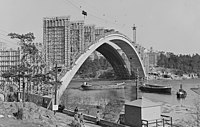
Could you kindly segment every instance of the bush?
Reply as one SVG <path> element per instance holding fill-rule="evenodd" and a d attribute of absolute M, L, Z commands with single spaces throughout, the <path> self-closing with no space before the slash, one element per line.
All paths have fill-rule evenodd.
<path fill-rule="evenodd" d="M 21 108 L 17 111 L 19 112 L 13 113 L 13 117 L 14 116 L 18 119 L 22 120 L 23 114 L 23 109 Z"/>

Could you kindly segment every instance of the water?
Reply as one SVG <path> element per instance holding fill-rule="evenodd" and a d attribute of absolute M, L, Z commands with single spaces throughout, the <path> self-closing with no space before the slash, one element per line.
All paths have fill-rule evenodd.
<path fill-rule="evenodd" d="M 135 100 L 136 96 L 135 95 L 136 91 L 134 82 L 130 80 L 125 81 L 127 85 L 126 89 L 120 89 L 100 90 L 93 90 L 85 91 L 79 88 L 81 87 L 82 81 L 72 81 L 68 87 L 66 92 L 64 93 L 67 94 L 72 98 L 75 97 L 80 97 L 80 99 L 88 98 L 90 100 L 89 104 L 98 104 L 96 103 L 100 100 L 97 99 L 105 100 L 109 101 L 109 99 L 122 99 L 126 101 L 130 101 Z M 190 90 L 190 88 L 197 87 L 200 85 L 200 79 L 190 79 L 188 80 L 153 80 L 148 82 L 150 83 L 154 83 L 162 85 L 168 85 L 172 86 L 172 94 L 170 95 L 151 93 L 145 93 L 138 90 L 138 96 L 142 96 L 151 100 L 154 101 L 162 102 L 172 104 L 170 105 L 175 105 L 180 104 L 180 100 L 177 100 L 176 95 L 176 93 L 180 87 L 180 83 L 181 85 L 182 83 L 183 89 L 187 91 L 187 97 L 181 102 L 186 105 L 191 105 L 198 96 L 197 94 Z M 95 85 L 99 85 L 104 84 L 102 85 L 111 84 L 115 84 L 124 81 L 90 81 L 91 84 Z"/>
<path fill-rule="evenodd" d="M 144 97 L 153 101 L 157 102 L 161 102 L 162 104 L 166 104 L 170 105 L 170 108 L 174 108 L 175 109 L 170 109 L 174 111 L 172 115 L 173 116 L 179 118 L 179 117 L 184 115 L 179 112 L 180 110 L 184 110 L 187 108 L 194 106 L 194 102 L 198 99 L 199 95 L 189 89 L 191 88 L 198 87 L 199 84 L 200 86 L 200 79 L 189 79 L 187 80 L 154 80 L 148 82 L 150 83 L 154 83 L 162 85 L 168 85 L 172 86 L 172 94 L 170 95 L 151 93 L 145 93 L 138 90 L 138 96 L 140 97 Z M 75 103 L 93 105 L 98 105 L 105 106 L 109 101 L 114 99 L 118 99 L 126 101 L 132 101 L 136 99 L 136 94 L 135 82 L 134 82 L 130 80 L 125 80 L 125 81 L 127 85 L 126 89 L 120 89 L 100 90 L 91 90 L 85 91 L 81 89 L 80 88 L 81 85 L 83 81 L 72 81 L 65 92 L 64 95 L 66 99 L 67 103 Z M 176 92 L 180 89 L 180 84 L 182 84 L 183 88 L 187 93 L 187 97 L 183 100 L 178 100 L 176 96 Z M 91 84 L 98 85 L 105 84 L 103 85 L 110 84 L 115 84 L 123 81 L 90 81 Z M 176 116 L 178 113 L 178 111 L 180 116 Z"/>
<path fill-rule="evenodd" d="M 196 98 L 197 100 L 199 95 L 192 91 L 190 88 L 198 87 L 199 84 L 200 86 L 200 79 L 189 79 L 187 80 L 159 80 L 151 81 L 151 82 L 160 84 L 165 85 L 171 85 L 172 87 L 172 93 L 171 95 L 167 95 L 151 93 L 142 93 L 143 96 L 155 101 L 163 102 L 168 103 L 172 105 L 176 105 L 180 104 L 185 105 L 192 106 L 192 105 L 194 102 Z M 176 98 L 176 93 L 179 89 L 180 88 L 180 84 L 184 85 L 183 86 L 183 88 L 187 93 L 187 97 L 183 100 L 181 101 Z"/>

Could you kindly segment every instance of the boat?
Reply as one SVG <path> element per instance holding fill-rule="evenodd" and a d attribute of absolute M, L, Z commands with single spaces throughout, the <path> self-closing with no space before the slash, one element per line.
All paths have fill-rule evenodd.
<path fill-rule="evenodd" d="M 145 92 L 160 93 L 167 94 L 171 94 L 171 87 L 169 86 L 163 86 L 155 84 L 142 84 L 144 85 L 140 85 L 139 88 L 140 90 Z"/>
<path fill-rule="evenodd" d="M 93 85 L 86 82 L 84 82 L 81 86 L 82 89 L 85 90 L 94 90 L 109 89 L 124 89 L 125 87 L 125 82 L 119 83 L 117 83 L 113 85 Z"/>
<path fill-rule="evenodd" d="M 181 98 L 183 99 L 186 98 L 187 94 L 187 93 L 184 89 L 183 91 L 182 85 L 181 83 L 179 91 L 176 93 L 178 99 L 182 99 Z"/>

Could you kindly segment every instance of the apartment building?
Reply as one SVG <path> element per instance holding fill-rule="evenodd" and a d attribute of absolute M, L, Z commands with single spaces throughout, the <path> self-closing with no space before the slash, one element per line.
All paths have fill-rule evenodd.
<path fill-rule="evenodd" d="M 43 19 L 43 37 L 44 55 L 44 59 L 47 65 L 47 70 L 48 70 L 55 65 L 55 61 L 59 66 L 66 65 L 70 65 L 70 54 L 71 46 L 69 42 L 70 42 L 70 17 L 68 16 L 66 17 L 47 17 Z"/>
<path fill-rule="evenodd" d="M 19 47 L 18 49 L 11 49 L 13 48 L 9 49 L 1 48 L 0 51 L 0 75 L 1 75 L 5 72 L 9 70 L 10 70 L 11 67 L 15 66 L 20 64 L 20 51 Z M 4 82 L 5 79 L 4 78 L 0 76 L 0 84 Z"/>

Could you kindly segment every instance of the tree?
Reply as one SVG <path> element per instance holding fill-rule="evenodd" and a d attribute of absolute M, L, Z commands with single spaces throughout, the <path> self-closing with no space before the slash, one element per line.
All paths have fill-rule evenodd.
<path fill-rule="evenodd" d="M 23 81 L 22 87 L 23 89 L 23 103 L 25 100 L 25 78 L 29 81 L 32 76 L 32 72 L 34 72 L 34 69 L 32 65 L 37 62 L 37 58 L 36 55 L 38 55 L 38 49 L 32 43 L 35 38 L 33 33 L 21 34 L 22 35 L 14 33 L 9 33 L 8 36 L 9 36 L 13 39 L 18 39 L 20 40 L 21 50 L 21 55 L 20 64 L 11 69 L 12 70 L 8 73 L 6 74 L 5 72 L 4 76 L 13 77 L 14 80 L 15 78 L 15 81 L 19 81 L 19 88 L 18 88 L 20 91 L 20 80 L 22 77 Z M 28 87 L 28 83 L 27 81 L 27 89 Z M 7 74 L 11 73 L 10 74 L 10 75 Z M 28 93 L 28 88 L 27 91 Z"/>
<path fill-rule="evenodd" d="M 200 72 L 200 56 L 197 54 L 190 56 L 192 55 L 176 55 L 172 53 L 168 53 L 168 55 L 166 55 L 163 53 L 161 53 L 159 57 L 158 62 L 157 61 L 158 66 L 168 68 L 175 69 L 179 71 L 178 73 L 181 72 L 180 74 L 183 73 L 195 73 L 199 74 Z"/>
<path fill-rule="evenodd" d="M 8 90 L 10 87 L 14 87 L 10 85 L 11 80 L 10 82 L 11 79 L 9 78 L 13 76 L 13 74 L 9 72 L 6 73 L 4 73 L 3 72 L 2 77 L 6 79 L 6 82 L 3 83 L 3 88 L 2 88 L 5 100 L 6 101 L 8 101 L 8 94 L 11 92 Z"/>

